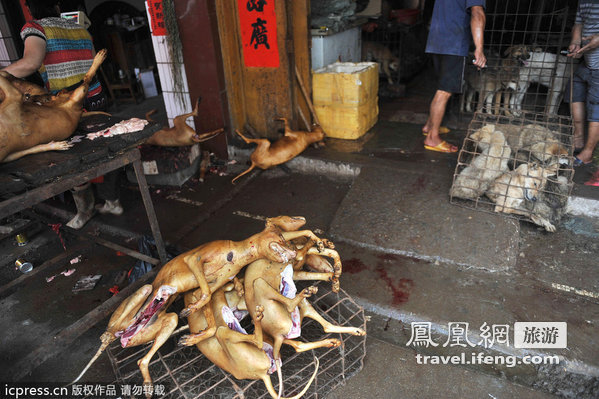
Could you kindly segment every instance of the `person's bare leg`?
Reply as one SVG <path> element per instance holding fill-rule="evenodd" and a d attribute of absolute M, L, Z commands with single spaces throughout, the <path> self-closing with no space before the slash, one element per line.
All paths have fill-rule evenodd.
<path fill-rule="evenodd" d="M 575 102 L 570 104 L 570 109 L 573 121 L 574 132 L 573 135 L 573 142 L 574 148 L 579 150 L 583 148 L 585 143 L 584 142 L 585 112 L 585 102 Z"/>
<path fill-rule="evenodd" d="M 596 146 L 599 140 L 599 122 L 589 122 L 588 137 L 585 145 L 582 151 L 576 156 L 584 163 L 589 163 L 592 159 L 593 153 Z"/>
<path fill-rule="evenodd" d="M 445 112 L 448 101 L 452 93 L 441 90 L 437 90 L 430 106 L 429 116 L 424 128 L 427 128 L 428 134 L 424 141 L 424 144 L 430 146 L 437 146 L 443 141 L 439 136 L 439 131 Z M 451 146 L 453 151 L 457 151 L 457 147 Z"/>

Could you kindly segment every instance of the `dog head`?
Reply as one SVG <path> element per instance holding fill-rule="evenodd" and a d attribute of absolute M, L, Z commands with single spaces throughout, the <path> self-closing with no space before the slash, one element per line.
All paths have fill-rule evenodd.
<path fill-rule="evenodd" d="M 474 132 L 471 136 L 472 137 L 470 138 L 479 143 L 482 142 L 490 142 L 496 127 L 494 124 L 487 124 L 482 127 Z"/>
<path fill-rule="evenodd" d="M 500 145 L 505 143 L 505 138 L 504 134 L 500 131 L 496 129 L 496 125 L 492 124 L 487 124 L 482 127 L 474 132 L 470 137 L 473 141 L 474 140 L 481 149 L 484 150 L 492 144 Z"/>
<path fill-rule="evenodd" d="M 514 45 L 516 46 L 511 46 L 507 48 L 504 52 L 505 57 L 517 60 L 519 64 L 525 66 L 528 64 L 527 60 L 531 57 L 530 53 L 531 51 L 530 47 L 526 45 Z"/>
<path fill-rule="evenodd" d="M 516 170 L 520 176 L 520 187 L 522 188 L 524 197 L 527 201 L 536 202 L 540 192 L 544 189 L 547 182 L 547 178 L 557 173 L 556 166 L 545 168 L 533 163 L 528 164 L 521 164 Z"/>

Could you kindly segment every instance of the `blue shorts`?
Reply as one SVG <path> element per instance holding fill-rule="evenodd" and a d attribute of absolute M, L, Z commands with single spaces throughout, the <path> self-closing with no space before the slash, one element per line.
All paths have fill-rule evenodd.
<path fill-rule="evenodd" d="M 586 111 L 587 121 L 595 122 L 599 122 L 599 70 L 591 70 L 584 64 L 580 64 L 573 76 L 573 80 L 572 101 L 570 101 L 570 81 L 567 85 L 564 94 L 564 101 L 568 103 L 571 102 L 586 102 Z"/>
<path fill-rule="evenodd" d="M 457 94 L 462 93 L 462 86 L 464 74 L 465 62 L 466 57 L 462 56 L 437 54 L 431 54 L 434 66 L 438 79 L 438 89 L 451 93 Z"/>

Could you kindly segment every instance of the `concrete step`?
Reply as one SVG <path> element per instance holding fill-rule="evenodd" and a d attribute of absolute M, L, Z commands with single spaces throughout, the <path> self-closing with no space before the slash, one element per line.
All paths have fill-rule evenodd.
<path fill-rule="evenodd" d="M 336 389 L 326 397 L 330 399 L 399 398 L 451 398 L 472 399 L 489 398 L 493 399 L 512 398 L 543 399 L 556 397 L 550 394 L 519 385 L 502 378 L 496 378 L 490 375 L 456 366 L 441 366 L 419 365 L 414 362 L 414 350 L 394 345 L 387 342 L 370 337 L 366 344 L 366 355 L 364 367 L 358 374 L 347 380 L 346 385 Z"/>
<path fill-rule="evenodd" d="M 595 398 L 599 396 L 599 348 L 596 330 L 599 323 L 599 303 L 588 297 L 553 289 L 540 281 L 513 270 L 509 273 L 490 273 L 483 270 L 438 262 L 430 262 L 385 252 L 374 251 L 336 240 L 337 249 L 342 256 L 344 269 L 340 285 L 372 315 L 367 331 L 370 337 L 416 351 L 409 360 L 416 364 L 415 353 L 423 355 L 464 356 L 469 360 L 473 353 L 495 356 L 501 356 L 504 360 L 494 360 L 489 364 L 467 364 L 461 366 L 518 384 L 563 397 L 574 398 Z M 567 322 L 567 349 L 514 349 L 513 332 L 514 322 Z M 509 325 L 509 343 L 484 346 L 481 329 L 485 325 Z M 430 323 L 431 338 L 438 346 L 407 346 L 412 336 L 412 323 Z M 475 347 L 451 346 L 449 323 L 468 323 L 468 339 Z M 559 355 L 559 364 L 546 364 L 534 365 L 520 364 L 526 355 L 545 357 Z M 443 366 L 430 365 L 425 367 L 433 368 Z"/>

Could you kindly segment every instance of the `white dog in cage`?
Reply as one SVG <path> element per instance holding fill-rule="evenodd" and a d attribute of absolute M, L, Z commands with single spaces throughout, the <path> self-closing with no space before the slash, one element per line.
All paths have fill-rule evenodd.
<path fill-rule="evenodd" d="M 487 124 L 474 132 L 468 139 L 476 144 L 482 151 L 479 155 L 473 158 L 469 165 L 460 172 L 455 178 L 452 186 L 450 190 L 450 196 L 466 199 L 476 199 L 486 191 L 494 180 L 508 170 L 508 161 L 510 158 L 511 150 L 502 131 L 496 130 L 495 124 Z"/>
<path fill-rule="evenodd" d="M 523 99 L 531 83 L 537 83 L 548 87 L 548 97 L 546 113 L 551 115 L 556 113 L 564 91 L 570 72 L 571 64 L 567 57 L 546 52 L 536 49 L 529 52 L 529 58 L 520 60 L 522 64 L 519 70 L 517 81 L 509 83 L 508 87 L 514 90 L 515 94 L 510 99 L 510 108 L 515 116 L 521 116 Z"/>

